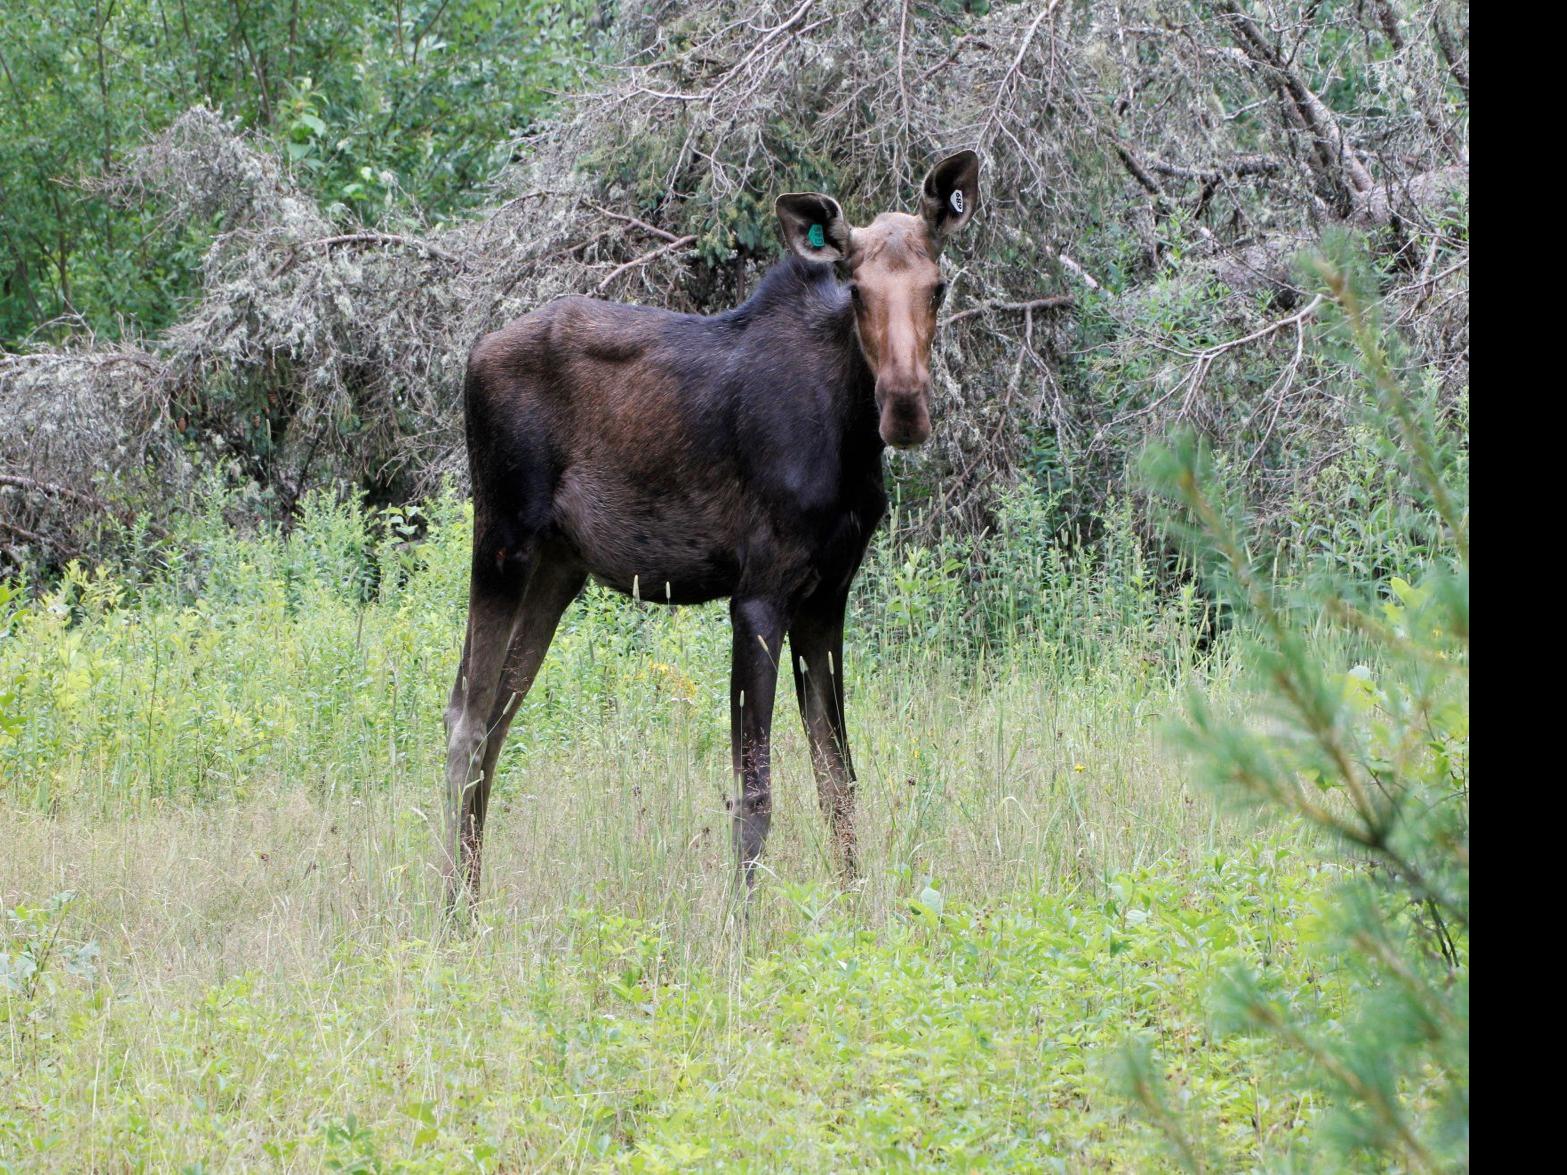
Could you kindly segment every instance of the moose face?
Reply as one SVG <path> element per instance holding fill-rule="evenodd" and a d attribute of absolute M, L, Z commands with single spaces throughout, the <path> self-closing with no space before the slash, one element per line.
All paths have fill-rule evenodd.
<path fill-rule="evenodd" d="M 912 448 L 930 436 L 930 352 L 945 287 L 938 261 L 945 239 L 969 222 L 979 203 L 977 155 L 965 150 L 944 160 L 930 171 L 922 186 L 920 215 L 885 212 L 863 229 L 849 225 L 835 199 L 817 192 L 780 196 L 776 208 L 787 244 L 803 258 L 838 263 L 853 298 L 856 333 L 863 355 L 873 374 L 881 440 L 895 448 Z"/>

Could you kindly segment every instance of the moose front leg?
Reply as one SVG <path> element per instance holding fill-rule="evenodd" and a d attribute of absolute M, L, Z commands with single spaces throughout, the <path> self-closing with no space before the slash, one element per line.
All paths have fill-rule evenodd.
<path fill-rule="evenodd" d="M 821 809 L 829 824 L 836 862 L 846 880 L 859 875 L 854 822 L 855 775 L 849 751 L 844 704 L 843 630 L 846 595 L 836 594 L 821 601 L 809 600 L 801 607 L 790 628 L 789 636 L 797 696 L 811 755 Z"/>
<path fill-rule="evenodd" d="M 732 758 L 738 793 L 732 804 L 732 828 L 737 861 L 737 883 L 742 880 L 748 889 L 754 882 L 754 872 L 771 822 L 770 763 L 770 733 L 779 658 L 787 619 L 783 608 L 773 601 L 750 598 L 731 601 L 733 640 L 731 691 Z"/>

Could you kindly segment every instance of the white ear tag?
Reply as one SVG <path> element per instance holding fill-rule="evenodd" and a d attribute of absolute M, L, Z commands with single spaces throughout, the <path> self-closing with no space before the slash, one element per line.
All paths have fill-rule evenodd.
<path fill-rule="evenodd" d="M 949 202 L 955 214 L 960 216 L 964 213 L 965 203 L 963 193 L 961 189 L 954 189 L 949 198 Z"/>

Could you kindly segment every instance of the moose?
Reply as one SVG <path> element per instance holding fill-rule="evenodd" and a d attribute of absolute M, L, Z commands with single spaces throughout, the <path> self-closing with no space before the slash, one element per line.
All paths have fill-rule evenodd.
<path fill-rule="evenodd" d="M 732 758 L 738 793 L 730 803 L 738 886 L 749 892 L 771 820 L 770 733 L 779 660 L 786 635 L 819 797 L 840 871 L 855 876 L 854 775 L 845 722 L 843 631 L 848 594 L 872 533 L 886 512 L 883 450 L 918 446 L 930 437 L 930 353 L 945 289 L 938 260 L 947 238 L 966 225 L 979 207 L 979 157 L 965 150 L 940 161 L 923 180 L 918 215 L 885 211 L 864 227 L 851 227 L 836 199 L 821 193 L 783 194 L 774 206 L 788 251 L 740 307 L 702 317 L 575 296 L 555 300 L 482 337 L 471 350 L 465 378 L 465 425 L 474 507 L 470 598 L 459 672 L 446 710 L 448 814 L 445 871 L 449 904 L 478 893 L 482 837 L 498 756 L 512 720 L 541 666 L 560 618 L 589 577 L 623 593 L 677 605 L 729 598 L 733 633 L 730 702 Z"/>

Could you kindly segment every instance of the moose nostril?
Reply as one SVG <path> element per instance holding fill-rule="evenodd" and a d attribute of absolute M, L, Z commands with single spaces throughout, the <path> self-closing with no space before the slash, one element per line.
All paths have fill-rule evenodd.
<path fill-rule="evenodd" d="M 881 436 L 885 443 L 895 448 L 902 449 L 914 448 L 922 444 L 929 438 L 930 432 L 928 427 L 912 425 L 890 429 L 884 428 Z"/>
<path fill-rule="evenodd" d="M 884 400 L 879 431 L 882 439 L 886 444 L 899 448 L 908 448 L 923 443 L 930 435 L 930 421 L 925 399 L 922 394 L 889 395 Z"/>

